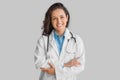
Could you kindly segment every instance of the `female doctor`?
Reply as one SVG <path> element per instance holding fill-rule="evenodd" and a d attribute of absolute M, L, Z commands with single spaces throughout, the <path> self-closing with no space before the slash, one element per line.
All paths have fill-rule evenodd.
<path fill-rule="evenodd" d="M 69 12 L 68 11 L 62 3 L 55 3 L 51 6 L 50 6 L 45 15 L 45 17 L 43 25 L 43 32 L 37 43 L 37 46 L 35 51 L 35 55 L 34 60 L 35 58 L 35 64 L 36 68 L 40 71 L 40 75 L 39 80 L 76 80 L 76 78 L 77 74 L 78 74 L 84 70 L 85 58 L 85 51 L 84 47 L 83 42 L 79 36 L 74 34 L 73 33 L 69 31 L 68 26 L 70 18 Z"/>

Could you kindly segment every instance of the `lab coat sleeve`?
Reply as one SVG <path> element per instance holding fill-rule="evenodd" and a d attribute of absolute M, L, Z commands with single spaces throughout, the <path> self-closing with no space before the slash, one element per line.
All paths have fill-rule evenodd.
<path fill-rule="evenodd" d="M 46 59 L 46 55 L 45 44 L 43 36 L 42 35 L 38 41 L 37 40 L 37 45 L 35 51 L 34 60 L 36 68 L 39 69 L 42 67 L 44 68 L 48 68 L 49 67 L 48 63 L 49 59 Z"/>
<path fill-rule="evenodd" d="M 78 74 L 84 70 L 85 62 L 85 51 L 84 47 L 83 42 L 80 37 L 75 38 L 77 39 L 78 50 L 76 56 L 77 57 L 81 57 L 77 60 L 80 62 L 80 65 L 78 66 L 67 67 L 63 67 L 63 63 L 60 62 L 56 64 L 55 68 L 57 80 L 61 79 L 61 77 L 65 77 L 66 76 L 67 77 L 68 75 L 68 77 L 77 75 Z"/>

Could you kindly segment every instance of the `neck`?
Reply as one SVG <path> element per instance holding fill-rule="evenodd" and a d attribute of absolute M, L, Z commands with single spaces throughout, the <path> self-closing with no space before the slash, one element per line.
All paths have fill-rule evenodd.
<path fill-rule="evenodd" d="M 56 31 L 56 33 L 60 36 L 62 36 L 64 34 L 65 30 L 61 31 Z"/>

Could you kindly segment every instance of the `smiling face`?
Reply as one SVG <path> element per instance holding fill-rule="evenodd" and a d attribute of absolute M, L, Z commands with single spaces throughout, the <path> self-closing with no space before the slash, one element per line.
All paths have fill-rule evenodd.
<path fill-rule="evenodd" d="M 68 15 L 66 15 L 63 9 L 55 9 L 52 13 L 51 18 L 51 22 L 53 27 L 58 34 L 61 35 L 63 34 L 66 28 L 66 26 L 68 19 Z"/>

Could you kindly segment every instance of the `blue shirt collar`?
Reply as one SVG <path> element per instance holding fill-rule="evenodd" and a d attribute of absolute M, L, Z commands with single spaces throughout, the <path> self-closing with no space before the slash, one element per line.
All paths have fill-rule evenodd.
<path fill-rule="evenodd" d="M 54 37 L 58 37 L 61 38 L 65 37 L 66 31 L 66 29 L 63 35 L 61 36 L 59 36 L 57 32 L 54 30 Z"/>

